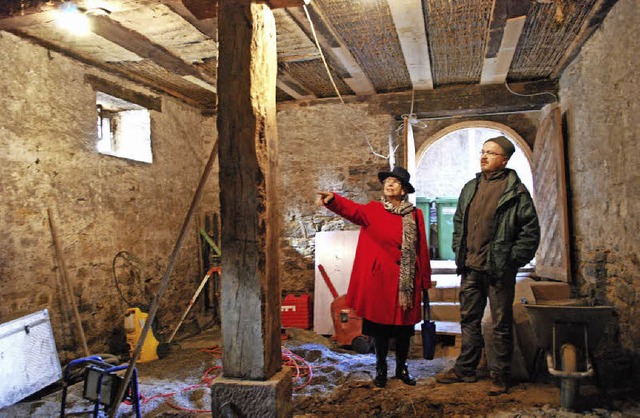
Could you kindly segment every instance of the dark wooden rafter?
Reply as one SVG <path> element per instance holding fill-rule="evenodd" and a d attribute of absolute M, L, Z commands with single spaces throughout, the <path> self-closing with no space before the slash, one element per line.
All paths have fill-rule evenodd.
<path fill-rule="evenodd" d="M 273 9 L 280 8 L 297 7 L 309 4 L 311 0 L 266 0 L 266 2 L 272 10 Z"/>
<path fill-rule="evenodd" d="M 163 4 L 164 4 L 175 13 L 180 16 L 204 35 L 217 42 L 218 37 L 217 28 L 217 7 L 216 2 L 207 0 L 209 7 L 213 9 L 213 12 L 209 11 L 201 13 L 197 10 L 192 10 L 187 4 L 187 0 L 162 0 Z"/>
<path fill-rule="evenodd" d="M 143 58 L 149 59 L 160 66 L 171 72 L 181 76 L 190 75 L 200 79 L 214 86 L 216 80 L 203 74 L 194 67 L 172 53 L 165 48 L 154 43 L 144 36 L 139 33 L 126 28 L 119 23 L 105 16 L 89 16 L 94 33 L 113 43 L 118 45 L 134 53 Z"/>
<path fill-rule="evenodd" d="M 600 25 L 608 13 L 618 0 L 599 0 L 591 10 L 589 17 L 585 20 L 577 36 L 573 41 L 552 72 L 550 76 L 551 79 L 555 79 L 559 77 L 567 66 L 569 65 L 578 54 L 584 44 Z"/>
<path fill-rule="evenodd" d="M 96 61 L 71 52 L 67 49 L 61 47 L 48 41 L 34 37 L 20 30 L 10 30 L 11 33 L 28 40 L 51 51 L 59 53 L 84 64 L 124 78 L 155 91 L 163 92 L 190 105 L 202 109 L 204 113 L 210 111 L 211 104 L 194 100 L 190 97 L 178 91 L 170 89 L 149 79 L 124 70 L 112 64 Z M 215 93 L 211 93 L 212 98 L 211 102 L 215 102 Z"/>
<path fill-rule="evenodd" d="M 164 92 L 190 105 L 205 109 L 210 109 L 211 102 L 215 102 L 215 93 L 211 93 L 213 99 L 206 103 L 195 100 L 187 94 L 166 87 L 143 76 L 137 75 L 111 64 L 86 57 L 69 49 L 50 41 L 27 34 L 26 29 L 31 26 L 45 24 L 55 19 L 55 13 L 53 9 L 48 10 L 31 8 L 23 15 L 4 18 L 0 19 L 0 30 L 4 30 L 31 41 L 52 51 L 60 53 L 78 61 L 142 84 L 155 90 Z M 143 58 L 149 60 L 173 74 L 180 76 L 191 76 L 198 79 L 214 87 L 217 81 L 212 77 L 205 75 L 194 66 L 187 63 L 163 47 L 154 43 L 139 33 L 128 29 L 106 16 L 98 16 L 90 15 L 89 18 L 95 34 Z"/>
<path fill-rule="evenodd" d="M 440 88 L 440 89 L 415 92 L 414 113 L 421 118 L 432 118 L 466 116 L 474 116 L 503 113 L 512 113 L 539 110 L 549 103 L 556 102 L 558 88 L 557 83 L 544 81 L 540 82 L 519 83 L 508 86 L 515 94 L 511 93 L 504 84 L 484 85 L 462 85 Z M 385 105 L 393 115 L 399 116 L 406 113 L 406 99 L 396 105 L 391 101 Z M 549 94 L 538 94 L 543 92 Z"/>
<path fill-rule="evenodd" d="M 522 16 L 526 16 L 531 4 L 530 0 L 495 0 L 489 31 L 488 41 L 485 50 L 485 58 L 492 58 L 497 56 L 500 47 L 504 33 L 504 29 L 508 19 Z"/>
<path fill-rule="evenodd" d="M 141 106 L 149 110 L 153 110 L 158 112 L 162 112 L 162 99 L 159 97 L 154 97 L 131 90 L 125 88 L 118 84 L 106 80 L 91 74 L 86 74 L 84 78 L 87 83 L 93 86 L 94 90 L 99 91 Z"/>
<path fill-rule="evenodd" d="M 414 91 L 414 112 L 420 119 L 474 116 L 507 113 L 514 113 L 539 110 L 549 103 L 556 101 L 558 90 L 558 84 L 554 81 L 540 81 L 509 84 L 509 88 L 516 94 L 511 93 L 503 84 L 481 85 L 463 85 L 447 86 L 432 90 Z M 389 113 L 394 117 L 400 120 L 402 115 L 407 113 L 407 104 L 411 99 L 411 92 L 380 94 L 368 97 L 343 97 L 344 103 L 368 103 L 370 107 L 379 107 L 383 113 Z M 311 99 L 308 104 L 331 103 L 340 103 L 337 98 Z M 278 105 L 283 108 L 289 104 L 283 103 Z M 293 103 L 295 107 L 301 103 Z"/>
<path fill-rule="evenodd" d="M 343 80 L 351 89 L 356 95 L 367 95 L 375 93 L 375 89 L 366 75 L 346 46 L 333 30 L 321 10 L 316 6 L 310 5 L 307 9 L 313 23 L 315 31 L 318 41 L 328 63 L 332 68 Z M 311 28 L 306 15 L 303 9 L 299 7 L 297 8 L 289 8 L 287 11 L 291 17 L 311 41 L 315 43 Z"/>

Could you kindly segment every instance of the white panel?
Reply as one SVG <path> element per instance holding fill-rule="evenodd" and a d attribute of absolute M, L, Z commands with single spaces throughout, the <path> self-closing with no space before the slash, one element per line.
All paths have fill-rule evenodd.
<path fill-rule="evenodd" d="M 485 58 L 481 78 L 481 84 L 501 84 L 505 82 L 520 37 L 523 29 L 526 18 L 525 16 L 508 19 L 505 26 L 500 48 L 496 57 L 492 58 Z"/>
<path fill-rule="evenodd" d="M 424 90 L 433 89 L 433 83 L 431 73 L 429 51 L 426 35 L 423 10 L 421 0 L 388 0 L 390 11 L 395 25 L 412 83 L 414 90 Z"/>
<path fill-rule="evenodd" d="M 335 231 L 317 232 L 315 239 L 315 281 L 314 304 L 314 330 L 317 334 L 328 335 L 333 335 L 334 329 L 331 317 L 330 306 L 333 298 L 317 266 L 322 265 L 339 295 L 344 295 L 347 291 L 360 230 L 355 231 Z"/>
<path fill-rule="evenodd" d="M 55 382 L 61 379 L 62 373 L 56 349 L 52 330 L 47 309 L 0 325 L 0 408 L 13 404 Z"/>

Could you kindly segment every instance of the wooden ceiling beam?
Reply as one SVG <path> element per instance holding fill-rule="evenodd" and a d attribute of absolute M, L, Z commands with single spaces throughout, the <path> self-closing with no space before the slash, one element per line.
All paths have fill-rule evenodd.
<path fill-rule="evenodd" d="M 217 25 L 217 18 L 215 15 L 212 17 L 201 17 L 200 15 L 196 15 L 180 0 L 162 0 L 162 3 L 165 5 L 175 13 L 180 16 L 186 21 L 207 37 L 217 42 L 218 38 Z"/>
<path fill-rule="evenodd" d="M 523 30 L 526 19 L 524 15 L 506 21 L 499 49 L 495 57 L 485 57 L 483 65 L 480 84 L 500 84 L 505 82 L 521 35 Z"/>
<path fill-rule="evenodd" d="M 585 20 L 578 34 L 564 54 L 552 72 L 550 78 L 554 79 L 559 78 L 564 70 L 573 60 L 579 53 L 584 44 L 600 25 L 608 13 L 618 0 L 599 0 L 592 8 L 589 15 Z"/>
<path fill-rule="evenodd" d="M 187 104 L 200 109 L 204 112 L 209 112 L 212 103 L 199 101 L 193 99 L 186 94 L 176 90 L 170 89 L 147 78 L 126 71 L 114 65 L 108 63 L 92 60 L 63 48 L 49 41 L 34 37 L 20 30 L 11 30 L 10 32 L 20 37 L 28 40 L 49 50 L 59 53 L 79 62 L 114 75 L 122 77 L 130 81 L 141 85 L 152 90 L 164 93 L 177 99 L 182 101 Z M 216 93 L 211 93 L 212 95 L 211 102 L 216 103 Z"/>
<path fill-rule="evenodd" d="M 400 42 L 408 72 L 414 89 L 418 90 L 433 89 L 433 82 L 431 70 L 429 48 L 426 33 L 423 8 L 421 0 L 387 0 Z"/>
<path fill-rule="evenodd" d="M 312 92 L 305 87 L 298 83 L 286 70 L 280 69 L 278 75 L 276 84 L 278 88 L 279 88 L 295 99 L 298 100 L 304 100 L 316 98 L 317 96 Z"/>
<path fill-rule="evenodd" d="M 97 35 L 134 53 L 142 58 L 148 59 L 166 70 L 181 76 L 190 76 L 198 78 L 215 89 L 216 80 L 203 74 L 196 68 L 173 54 L 163 47 L 154 43 L 139 33 L 129 29 L 106 16 L 88 15 L 93 32 Z M 22 30 L 31 26 L 49 23 L 55 19 L 55 10 L 48 10 L 43 12 L 0 19 L 0 30 L 19 31 L 18 35 L 26 33 Z"/>
<path fill-rule="evenodd" d="M 435 89 L 418 91 L 414 92 L 414 112 L 418 117 L 427 119 L 463 117 L 505 113 L 515 113 L 541 110 L 546 104 L 557 101 L 558 89 L 557 81 L 540 81 L 538 82 L 518 83 L 510 84 L 509 88 L 517 94 L 511 93 L 504 84 L 486 85 L 463 85 L 447 86 Z M 379 113 L 388 113 L 399 120 L 407 110 L 407 103 L 412 101 L 412 92 L 377 94 L 369 97 L 343 96 L 344 103 L 368 103 L 372 113 L 377 106 Z M 285 108 L 290 105 L 295 106 L 334 103 L 342 103 L 336 98 L 326 98 L 322 99 L 313 99 L 306 102 L 286 102 L 278 104 L 279 108 Z M 533 95 L 535 93 L 547 93 Z"/>
<path fill-rule="evenodd" d="M 139 56 L 150 60 L 168 71 L 181 76 L 193 76 L 199 78 L 208 84 L 215 85 L 214 79 L 203 74 L 198 70 L 160 45 L 154 43 L 146 37 L 139 33 L 127 28 L 106 16 L 89 16 L 93 32 L 97 35 L 134 53 Z"/>
<path fill-rule="evenodd" d="M 296 7 L 300 7 L 309 4 L 311 0 L 266 0 L 267 4 L 269 5 L 271 9 L 283 8 Z"/>
<path fill-rule="evenodd" d="M 56 11 L 53 9 L 40 12 L 3 18 L 0 19 L 0 30 L 7 30 L 5 31 L 17 30 L 40 24 L 44 24 L 55 20 L 56 15 Z"/>
<path fill-rule="evenodd" d="M 343 81 L 347 84 L 356 95 L 370 95 L 376 93 L 372 84 L 364 72 L 348 49 L 339 39 L 328 24 L 321 11 L 315 6 L 306 7 L 312 19 L 319 44 L 327 59 L 338 73 L 345 74 L 349 74 L 342 77 Z M 288 13 L 313 42 L 315 43 L 310 24 L 302 7 L 287 9 Z"/>

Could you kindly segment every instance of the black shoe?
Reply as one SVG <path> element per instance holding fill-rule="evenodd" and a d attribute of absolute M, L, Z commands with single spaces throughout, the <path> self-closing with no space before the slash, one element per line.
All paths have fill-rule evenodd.
<path fill-rule="evenodd" d="M 399 379 L 404 383 L 411 386 L 415 386 L 417 382 L 415 378 L 411 376 L 408 370 L 408 368 L 406 364 L 405 364 L 398 369 L 396 369 L 396 373 L 395 378 Z"/>
<path fill-rule="evenodd" d="M 379 388 L 383 388 L 386 386 L 387 380 L 387 368 L 378 366 L 377 368 L 376 366 L 376 376 L 374 380 L 374 385 Z"/>

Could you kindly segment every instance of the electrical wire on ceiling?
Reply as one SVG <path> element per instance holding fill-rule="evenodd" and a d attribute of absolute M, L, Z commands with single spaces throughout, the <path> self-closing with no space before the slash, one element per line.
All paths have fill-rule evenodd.
<path fill-rule="evenodd" d="M 320 55 L 329 78 L 334 89 L 338 97 L 342 104 L 346 107 L 346 103 L 344 101 L 334 80 L 327 62 L 317 37 L 316 33 L 315 28 L 311 19 L 307 6 L 303 4 L 303 9 L 308 20 L 315 43 Z M 362 132 L 365 138 L 365 140 L 372 154 L 378 157 L 385 159 L 390 159 L 390 155 L 386 155 L 386 156 L 375 151 L 366 134 Z M 353 122 L 350 118 L 349 121 L 355 129 L 356 131 L 360 129 Z"/>
<path fill-rule="evenodd" d="M 514 95 L 524 97 L 529 97 L 543 95 L 550 95 L 554 98 L 556 102 L 559 102 L 559 99 L 556 94 L 550 91 L 545 91 L 536 93 L 526 94 L 517 93 L 512 90 L 506 81 L 505 81 L 504 85 L 509 92 Z"/>

